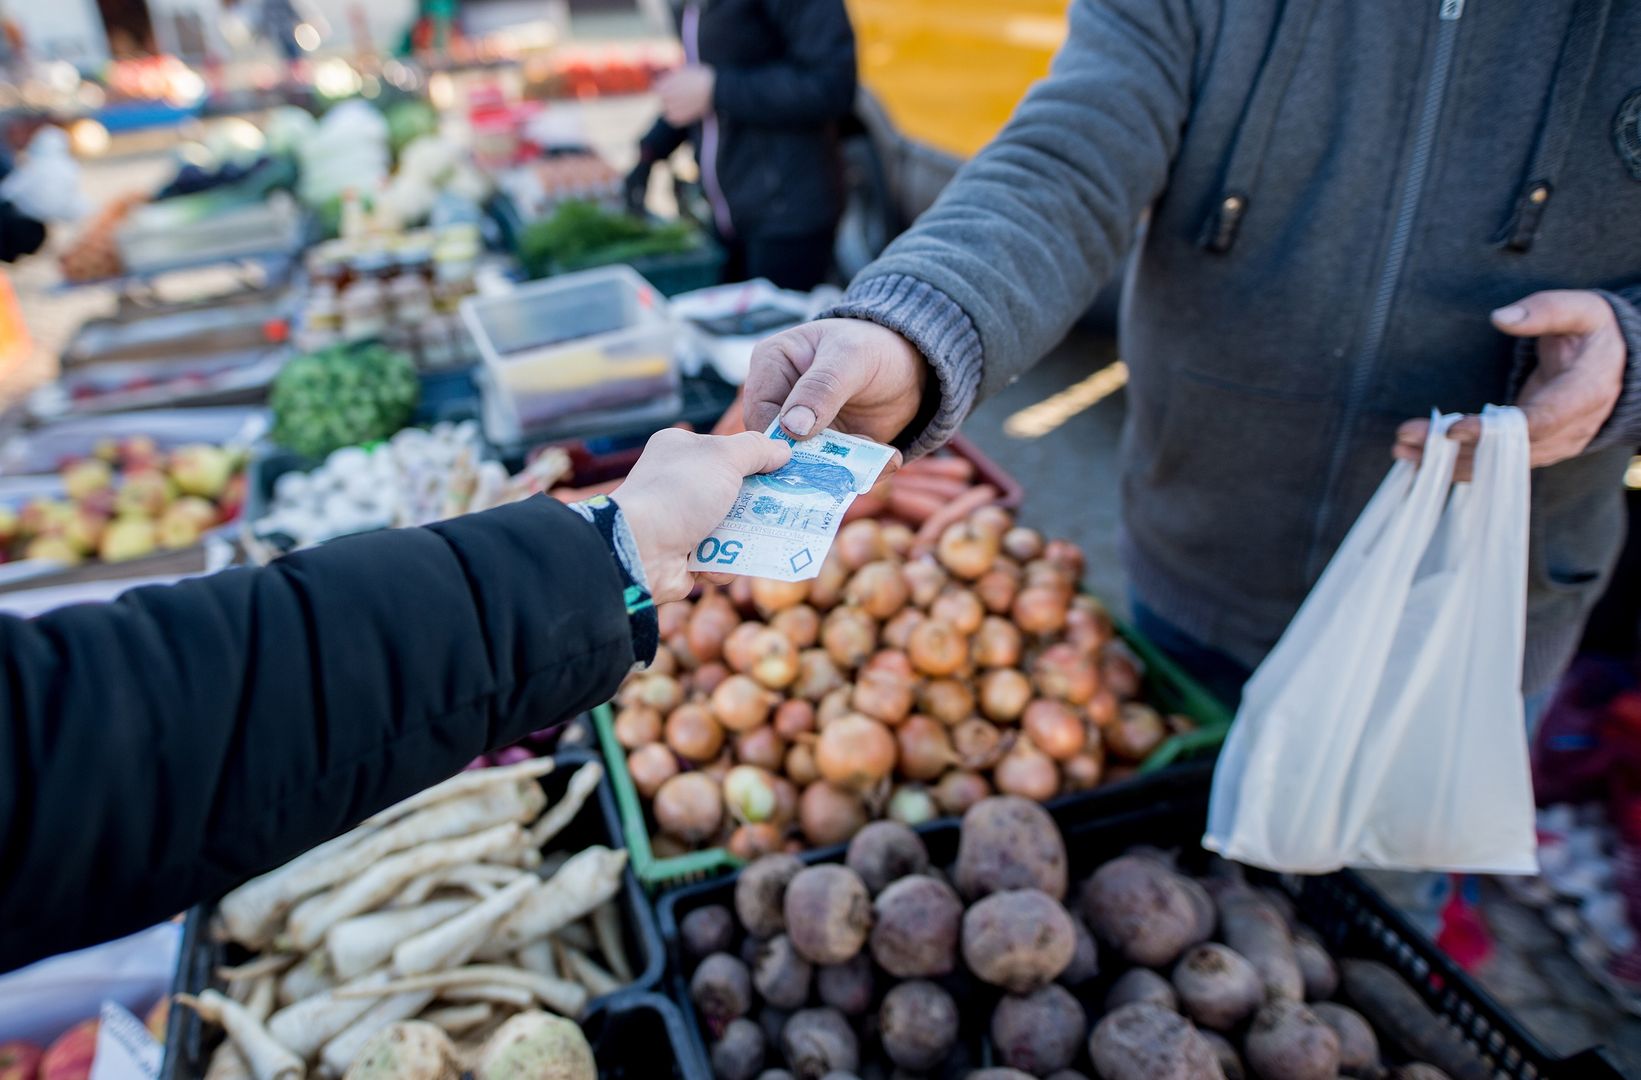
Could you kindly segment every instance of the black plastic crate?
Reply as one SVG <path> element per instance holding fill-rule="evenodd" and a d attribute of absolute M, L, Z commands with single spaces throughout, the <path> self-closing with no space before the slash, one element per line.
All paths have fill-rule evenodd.
<path fill-rule="evenodd" d="M 593 1048 L 601 1080 L 689 1080 L 704 1073 L 706 1067 L 697 1061 L 683 1017 L 674 1003 L 656 992 L 623 991 L 604 999 L 604 1004 L 584 1018 L 583 1027 Z"/>
<path fill-rule="evenodd" d="M 1494 1063 L 1497 1076 L 1511 1080 L 1619 1080 L 1624 1074 L 1597 1048 L 1564 1058 L 1553 1054 L 1357 875 L 1348 871 L 1319 877 L 1281 876 L 1250 871 L 1251 879 L 1280 887 L 1293 898 L 1299 917 L 1322 935 L 1334 955 L 1382 962 L 1400 974 L 1439 1016 L 1445 1017 L 1459 1034 Z M 1197 851 L 1205 827 L 1212 763 L 1192 763 L 1081 795 L 1069 796 L 1046 805 L 1065 835 L 1073 888 L 1100 865 L 1139 843 Z M 691 968 L 682 953 L 677 925 L 689 911 L 711 904 L 732 905 L 738 873 L 676 890 L 661 897 L 656 913 L 673 971 L 673 991 L 701 1061 L 707 1060 L 704 1039 L 686 987 Z M 983 1039 L 998 991 L 977 985 L 958 997 L 966 1036 Z M 948 819 L 920 828 L 934 866 L 948 866 L 955 861 L 960 826 Z M 1092 1016 L 1097 1018 L 1110 976 L 1103 976 L 1076 992 Z M 843 847 L 802 853 L 805 863 L 842 861 Z M 994 1064 L 983 1046 L 981 1064 Z"/>
<path fill-rule="evenodd" d="M 667 1009 L 657 1009 L 653 991 L 659 989 L 667 961 L 650 902 L 629 865 L 618 897 L 629 960 L 637 974 L 635 980 L 614 993 L 591 999 L 583 1021 L 596 1048 L 598 1025 L 640 1024 L 684 1032 L 681 1019 Z M 218 967 L 242 962 L 247 956 L 239 947 L 213 942 L 208 930 L 216 905 L 202 904 L 188 912 L 172 993 L 196 993 L 215 984 L 213 973 Z M 198 1080 L 203 1077 L 218 1039 L 191 1010 L 173 1006 L 160 1075 L 163 1080 Z M 597 844 L 620 850 L 624 845 L 608 774 L 601 779 L 593 799 L 549 845 L 549 850 L 578 850 Z M 584 764 L 601 763 L 597 755 L 585 750 L 565 748 L 552 755 L 557 767 L 540 779 L 552 806 L 562 796 L 571 775 Z M 640 1001 L 645 1018 L 600 1019 L 607 1012 L 616 1012 L 632 1001 Z M 642 1070 L 613 1075 L 667 1076 Z M 689 1047 L 681 1042 L 676 1057 L 682 1063 Z M 637 1069 L 642 1063 L 637 1058 L 619 1057 Z M 687 1071 L 676 1074 L 682 1077 L 697 1075 Z M 603 1054 L 600 1050 L 601 1076 L 603 1072 Z"/>

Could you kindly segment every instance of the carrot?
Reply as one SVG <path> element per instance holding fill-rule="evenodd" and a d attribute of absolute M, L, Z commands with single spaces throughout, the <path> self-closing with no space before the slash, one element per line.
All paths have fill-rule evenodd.
<path fill-rule="evenodd" d="M 929 456 L 907 461 L 902 468 L 902 474 L 922 474 L 966 481 L 972 480 L 975 470 L 973 463 L 964 458 L 953 456 Z"/>
<path fill-rule="evenodd" d="M 938 476 L 913 474 L 913 475 L 897 475 L 892 479 L 894 487 L 927 494 L 944 499 L 958 498 L 972 486 L 967 482 Z"/>
<path fill-rule="evenodd" d="M 862 518 L 882 516 L 886 508 L 886 502 L 870 492 L 856 498 L 844 513 L 842 520 L 845 523 Z"/>
<path fill-rule="evenodd" d="M 902 486 L 897 484 L 892 490 L 888 502 L 889 511 L 895 516 L 914 526 L 920 526 L 944 507 L 946 500 L 938 496 Z"/>
<path fill-rule="evenodd" d="M 935 514 L 926 519 L 919 529 L 913 545 L 914 552 L 931 550 L 947 527 L 962 520 L 974 511 L 995 501 L 1000 493 L 991 485 L 980 485 L 969 490 L 959 497 L 947 503 Z"/>

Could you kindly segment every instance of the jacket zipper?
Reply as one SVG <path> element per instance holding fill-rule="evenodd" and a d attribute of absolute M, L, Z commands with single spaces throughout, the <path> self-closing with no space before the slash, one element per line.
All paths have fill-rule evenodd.
<path fill-rule="evenodd" d="M 702 120 L 702 136 L 700 150 L 702 183 L 713 212 L 715 223 L 721 236 L 727 238 L 733 236 L 733 225 L 728 206 L 722 192 L 717 173 L 717 158 L 720 138 L 719 125 L 714 111 L 709 109 Z M 693 64 L 701 63 L 699 47 L 699 25 L 701 10 L 698 4 L 690 4 L 685 8 L 682 29 L 687 61 Z"/>
<path fill-rule="evenodd" d="M 1307 564 L 1308 575 L 1315 578 L 1328 558 L 1322 542 L 1337 510 L 1333 497 L 1350 448 L 1352 432 L 1373 374 L 1382 356 L 1391 309 L 1400 282 L 1429 167 L 1453 61 L 1460 22 L 1466 0 L 1439 0 L 1439 25 L 1432 70 L 1421 107 L 1412 150 L 1399 195 L 1397 213 L 1381 274 L 1375 291 L 1359 357 L 1348 387 L 1340 427 L 1341 436 L 1334 446 L 1323 495 L 1327 502 L 1314 528 Z"/>

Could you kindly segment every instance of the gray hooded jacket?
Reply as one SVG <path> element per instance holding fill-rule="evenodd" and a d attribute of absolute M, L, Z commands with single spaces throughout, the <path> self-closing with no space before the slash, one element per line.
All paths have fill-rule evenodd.
<path fill-rule="evenodd" d="M 1601 289 L 1616 311 L 1631 354 L 1624 393 L 1610 421 L 1582 457 L 1534 472 L 1526 688 L 1540 689 L 1562 668 L 1617 556 L 1624 530 L 1619 477 L 1641 437 L 1641 87 L 1641 3 L 1615 0 L 1073 0 L 1069 41 L 999 137 L 964 167 L 934 207 L 855 280 L 835 314 L 872 320 L 902 333 L 921 349 L 939 378 L 940 405 L 913 450 L 946 440 L 980 399 L 1004 386 L 1053 346 L 1120 266 L 1147 208 L 1151 218 L 1129 280 L 1120 333 L 1131 374 L 1122 477 L 1125 567 L 1140 598 L 1198 639 L 1253 666 L 1276 640 L 1388 468 L 1394 428 L 1405 419 L 1511 401 L 1533 357 L 1489 325 L 1489 311 L 1543 288 Z"/>

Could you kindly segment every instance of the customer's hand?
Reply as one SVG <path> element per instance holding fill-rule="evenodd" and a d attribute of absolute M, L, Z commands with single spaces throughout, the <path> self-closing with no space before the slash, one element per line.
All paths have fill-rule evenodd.
<path fill-rule="evenodd" d="M 1517 404 L 1526 416 L 1531 447 L 1530 465 L 1536 468 L 1562 462 L 1583 452 L 1611 414 L 1621 392 L 1627 363 L 1626 345 L 1611 305 L 1596 292 L 1581 289 L 1538 292 L 1492 313 L 1493 324 L 1507 335 L 1537 338 L 1537 365 L 1522 388 Z M 1462 444 L 1455 478 L 1468 481 L 1481 428 L 1479 417 L 1465 417 L 1449 428 L 1449 436 Z M 1399 427 L 1392 454 L 1399 459 L 1420 462 L 1429 420 L 1409 420 Z"/>
<path fill-rule="evenodd" d="M 888 444 L 917 416 L 928 374 L 928 365 L 916 347 L 901 335 L 869 321 L 854 319 L 827 319 L 803 324 L 760 342 L 754 350 L 745 387 L 744 420 L 750 430 L 763 432 L 778 414 L 787 432 L 801 439 L 831 427 Z"/>
<path fill-rule="evenodd" d="M 791 455 L 789 444 L 750 431 L 730 436 L 699 435 L 670 428 L 652 436 L 630 474 L 610 496 L 620 508 L 634 536 L 654 600 L 659 604 L 687 597 L 694 583 L 686 563 L 697 545 L 730 511 L 745 476 L 781 468 Z M 705 575 L 721 584 L 725 575 Z"/>
<path fill-rule="evenodd" d="M 663 74 L 655 81 L 655 89 L 661 99 L 662 115 L 668 123 L 675 127 L 685 127 L 699 121 L 711 111 L 715 84 L 715 73 L 713 67 L 691 64 Z"/>

